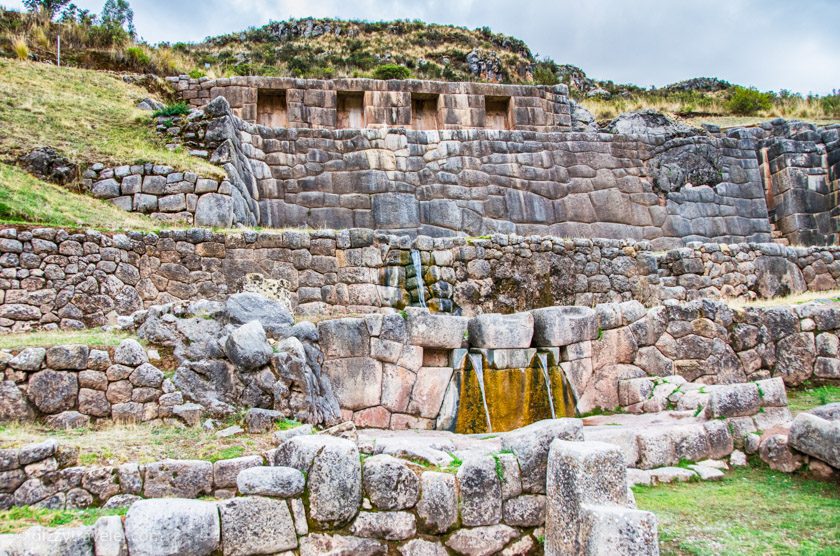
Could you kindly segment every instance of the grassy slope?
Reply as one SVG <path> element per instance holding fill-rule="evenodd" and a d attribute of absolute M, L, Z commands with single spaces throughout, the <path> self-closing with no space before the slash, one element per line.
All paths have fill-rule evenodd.
<path fill-rule="evenodd" d="M 795 389 L 788 389 L 787 394 L 789 408 L 794 415 L 815 407 L 831 403 L 836 403 L 840 402 L 840 386 L 830 385 L 812 386 L 804 385 Z"/>
<path fill-rule="evenodd" d="M 99 517 L 114 515 L 126 515 L 127 508 L 112 509 L 92 508 L 81 510 L 57 510 L 29 507 L 16 507 L 8 510 L 0 511 L 0 534 L 15 533 L 20 532 L 34 526 L 55 527 L 72 527 L 93 525 Z"/>
<path fill-rule="evenodd" d="M 815 481 L 758 467 L 737 469 L 727 473 L 725 478 L 718 482 L 685 483 L 634 488 L 638 508 L 655 512 L 659 520 L 660 543 L 663 555 L 756 555 L 775 554 L 840 555 L 840 492 L 835 484 Z"/>
<path fill-rule="evenodd" d="M 100 229 L 144 229 L 149 230 L 163 227 L 160 222 L 138 214 L 125 212 L 108 202 L 72 192 L 56 185 L 41 181 L 15 167 L 0 163 L 0 223 L 5 223 L 75 227 L 90 227 Z"/>
<path fill-rule="evenodd" d="M 0 142 L 0 159 L 10 160 L 39 146 L 52 146 L 73 161 L 83 163 L 127 164 L 153 162 L 210 175 L 221 175 L 221 169 L 182 151 L 170 152 L 149 123 L 149 114 L 134 108 L 138 101 L 150 95 L 144 89 L 126 83 L 114 74 L 74 68 L 59 68 L 52 65 L 0 59 Z"/>

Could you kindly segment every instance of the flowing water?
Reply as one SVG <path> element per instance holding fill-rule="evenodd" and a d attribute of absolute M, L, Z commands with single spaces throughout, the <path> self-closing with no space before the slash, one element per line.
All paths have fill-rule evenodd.
<path fill-rule="evenodd" d="M 422 264 L 420 252 L 413 248 L 410 253 L 412 265 L 414 269 L 417 283 L 419 305 L 423 308 L 428 308 L 425 299 L 425 286 L 423 278 Z"/>

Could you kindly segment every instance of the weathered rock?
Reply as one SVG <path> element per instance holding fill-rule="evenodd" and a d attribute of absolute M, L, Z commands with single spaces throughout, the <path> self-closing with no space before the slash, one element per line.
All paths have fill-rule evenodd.
<path fill-rule="evenodd" d="M 529 493 L 545 493 L 545 478 L 548 455 L 551 443 L 556 439 L 583 441 L 582 422 L 576 419 L 556 419 L 541 421 L 502 435 L 502 448 L 513 452 L 519 460 L 521 475 L 522 491 Z"/>
<path fill-rule="evenodd" d="M 496 460 L 490 456 L 474 456 L 466 459 L 460 467 L 457 473 L 460 490 L 461 523 L 465 526 L 493 525 L 500 522 L 502 515 L 502 505 L 501 482 L 496 472 Z"/>
<path fill-rule="evenodd" d="M 27 392 L 30 400 L 42 413 L 51 414 L 75 408 L 78 391 L 78 381 L 75 373 L 56 371 L 49 368 L 32 375 L 29 380 Z"/>
<path fill-rule="evenodd" d="M 131 367 L 136 367 L 144 363 L 148 363 L 148 357 L 145 350 L 139 342 L 133 339 L 124 339 L 117 347 L 114 352 L 114 363 Z"/>
<path fill-rule="evenodd" d="M 230 295 L 225 302 L 225 310 L 229 320 L 233 324 L 245 324 L 254 320 L 258 321 L 269 335 L 273 336 L 286 330 L 294 323 L 294 319 L 288 309 L 280 302 L 255 293 L 245 292 Z"/>
<path fill-rule="evenodd" d="M 450 349 L 459 348 L 463 344 L 467 330 L 469 318 L 434 314 L 424 309 L 410 307 L 406 309 L 409 340 L 409 344 L 429 348 Z"/>
<path fill-rule="evenodd" d="M 446 541 L 446 545 L 457 553 L 466 556 L 489 556 L 500 551 L 512 540 L 517 537 L 517 530 L 505 525 L 495 525 L 468 529 L 459 529 Z"/>
<path fill-rule="evenodd" d="M 840 420 L 830 421 L 809 413 L 801 413 L 794 419 L 790 429 L 790 434 L 788 440 L 791 447 L 799 451 L 821 460 L 835 468 L 840 469 Z"/>
<path fill-rule="evenodd" d="M 0 384 L 0 422 L 13 421 L 29 421 L 34 417 L 34 413 L 23 393 L 13 381 L 2 381 Z"/>
<path fill-rule="evenodd" d="M 305 477 L 299 470 L 288 467 L 269 467 L 259 466 L 245 469 L 238 474 L 236 481 L 237 487 L 242 494 L 268 496 L 282 498 L 292 498 L 302 494 L 305 486 Z"/>
<path fill-rule="evenodd" d="M 14 369 L 26 371 L 35 371 L 39 370 L 44 362 L 46 355 L 46 349 L 37 347 L 30 347 L 22 350 L 13 358 L 7 363 Z"/>
<path fill-rule="evenodd" d="M 241 326 L 229 335 L 225 343 L 225 353 L 238 369 L 248 371 L 258 368 L 267 364 L 272 354 L 272 350 L 267 340 L 265 331 L 259 321 L 251 321 Z"/>
<path fill-rule="evenodd" d="M 96 556 L 128 556 L 128 548 L 123 526 L 122 520 L 120 516 L 105 516 L 98 519 L 93 527 L 93 538 Z"/>
<path fill-rule="evenodd" d="M 531 311 L 534 319 L 534 333 L 533 344 L 540 347 L 563 346 L 587 340 L 593 340 L 597 338 L 598 330 L 596 315 L 592 309 L 586 307 L 574 306 L 562 307 L 558 306 L 539 309 Z"/>
<path fill-rule="evenodd" d="M 283 413 L 279 411 L 256 408 L 250 408 L 245 416 L 245 428 L 250 434 L 265 433 L 270 431 L 274 428 L 275 422 L 284 418 Z"/>
<path fill-rule="evenodd" d="M 352 536 L 317 534 L 311 534 L 301 539 L 300 546 L 300 556 L 386 556 L 388 552 L 388 546 L 380 541 Z"/>
<path fill-rule="evenodd" d="M 455 477 L 451 474 L 427 471 L 421 475 L 421 495 L 417 507 L 417 513 L 422 529 L 431 534 L 444 534 L 456 524 L 458 519 L 458 497 Z"/>
<path fill-rule="evenodd" d="M 293 520 L 286 501 L 254 496 L 245 496 L 218 503 L 221 522 L 222 551 L 224 555 L 236 556 L 246 556 L 254 554 L 272 554 L 297 548 L 298 543 Z"/>
<path fill-rule="evenodd" d="M 406 461 L 382 454 L 365 459 L 363 470 L 363 478 L 364 492 L 376 508 L 380 510 L 400 510 L 412 508 L 417 503 L 420 487 L 420 479 Z"/>
<path fill-rule="evenodd" d="M 517 527 L 536 527 L 544 524 L 545 518 L 545 495 L 522 495 L 510 499 L 504 502 L 503 511 L 503 519 L 506 524 Z"/>
<path fill-rule="evenodd" d="M 745 384 L 737 384 L 716 386 L 712 389 L 706 409 L 706 415 L 710 418 L 748 416 L 756 414 L 760 406 L 760 399 L 759 390 L 755 383 L 747 383 Z"/>
<path fill-rule="evenodd" d="M 788 473 L 792 473 L 801 467 L 804 463 L 804 458 L 799 454 L 793 452 L 790 448 L 788 435 L 779 433 L 775 433 L 762 438 L 759 448 L 759 455 L 762 460 L 769 465 L 771 469 Z"/>
<path fill-rule="evenodd" d="M 653 556 L 659 554 L 658 525 L 654 513 L 613 506 L 597 506 L 585 508 L 583 516 L 585 536 L 582 549 L 584 554 L 597 555 L 635 556 L 648 555 Z"/>
<path fill-rule="evenodd" d="M 398 547 L 398 550 L 401 556 L 447 556 L 448 553 L 441 543 L 420 539 L 414 539 Z"/>
<path fill-rule="evenodd" d="M 216 461 L 213 465 L 213 485 L 215 489 L 236 487 L 238 476 L 243 470 L 263 465 L 263 457 L 254 455 Z"/>
<path fill-rule="evenodd" d="M 197 460 L 164 460 L 146 465 L 143 495 L 148 498 L 178 497 L 185 498 L 196 498 L 203 495 L 212 493 L 213 467 L 212 462 Z"/>
<path fill-rule="evenodd" d="M 86 368 L 89 352 L 89 348 L 84 345 L 61 345 L 48 348 L 46 352 L 46 364 L 50 369 L 59 370 L 82 370 Z"/>
<path fill-rule="evenodd" d="M 384 539 L 393 541 L 398 540 L 406 540 L 415 536 L 416 532 L 415 516 L 409 512 L 393 511 L 391 512 L 360 512 L 351 526 L 351 533 L 360 537 Z"/>
<path fill-rule="evenodd" d="M 498 349 L 525 348 L 530 347 L 534 331 L 534 316 L 530 313 L 517 313 L 508 315 L 496 314 L 483 314 L 472 318 L 469 322 L 468 328 L 470 345 L 477 348 Z"/>
<path fill-rule="evenodd" d="M 210 555 L 220 547 L 220 525 L 219 512 L 215 503 L 181 499 L 168 499 L 166 500 L 142 500 L 133 504 L 127 514 L 125 521 L 125 533 L 129 551 L 132 556 L 160 556 L 164 555 L 201 556 Z"/>

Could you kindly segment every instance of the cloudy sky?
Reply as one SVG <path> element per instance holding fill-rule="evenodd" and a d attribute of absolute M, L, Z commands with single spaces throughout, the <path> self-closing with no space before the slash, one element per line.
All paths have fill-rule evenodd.
<path fill-rule="evenodd" d="M 551 57 L 557 62 L 578 65 L 594 78 L 658 86 L 697 76 L 712 76 L 765 89 L 825 93 L 840 87 L 840 0 L 199 0 L 130 0 L 136 14 L 136 25 L 141 36 L 149 41 L 193 41 L 274 20 L 308 16 L 374 20 L 413 19 L 471 27 L 485 27 L 524 39 L 534 52 Z M 77 5 L 99 12 L 105 0 L 74 0 Z M 0 6 L 21 7 L 21 0 L 0 0 Z"/>

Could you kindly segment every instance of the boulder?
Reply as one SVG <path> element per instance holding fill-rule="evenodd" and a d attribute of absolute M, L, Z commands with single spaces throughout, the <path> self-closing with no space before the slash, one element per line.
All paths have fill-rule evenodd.
<path fill-rule="evenodd" d="M 493 525 L 500 522 L 502 515 L 502 504 L 501 481 L 496 472 L 496 460 L 490 455 L 468 457 L 461 465 L 457 473 L 460 490 L 461 524 L 469 527 L 487 525 Z"/>
<path fill-rule="evenodd" d="M 420 489 L 420 480 L 417 475 L 406 461 L 385 454 L 381 454 L 365 459 L 363 470 L 363 478 L 364 492 L 374 506 L 380 510 L 402 510 L 414 507 L 418 500 Z"/>
<path fill-rule="evenodd" d="M 116 348 L 114 354 L 114 363 L 131 367 L 136 367 L 149 361 L 145 350 L 139 342 L 133 339 L 124 339 Z"/>
<path fill-rule="evenodd" d="M 45 417 L 44 421 L 48 428 L 55 430 L 65 430 L 86 427 L 90 424 L 91 418 L 77 411 L 63 411 L 63 412 Z"/>
<path fill-rule="evenodd" d="M 256 466 L 245 469 L 239 473 L 236 479 L 236 484 L 240 493 L 248 495 L 256 495 L 283 498 L 292 498 L 302 494 L 305 486 L 305 478 L 301 471 L 288 467 L 274 467 Z"/>
<path fill-rule="evenodd" d="M 466 556 L 489 556 L 499 552 L 512 540 L 518 536 L 517 529 L 504 525 L 495 525 L 480 527 L 459 529 L 446 541 L 446 545 L 457 553 Z"/>
<path fill-rule="evenodd" d="M 93 527 L 51 528 L 37 526 L 27 529 L 22 533 L 8 538 L 8 545 L 0 541 L 0 553 L 15 555 L 41 555 L 45 556 L 60 555 L 85 556 L 94 554 Z"/>
<path fill-rule="evenodd" d="M 147 498 L 179 497 L 184 498 L 196 498 L 202 495 L 212 494 L 213 487 L 213 465 L 210 461 L 192 460 L 175 460 L 170 459 L 152 463 L 145 465 L 145 478 L 143 495 Z"/>
<path fill-rule="evenodd" d="M 637 556 L 648 555 L 653 556 L 659 554 L 658 524 L 655 514 L 649 512 L 614 506 L 595 506 L 584 509 L 582 517 L 585 534 L 581 553 L 593 555 L 600 554 L 622 556 Z"/>
<path fill-rule="evenodd" d="M 711 391 L 706 409 L 706 414 L 708 418 L 750 416 L 758 412 L 761 403 L 758 385 L 754 383 L 723 385 L 710 387 Z"/>
<path fill-rule="evenodd" d="M 30 400 L 42 413 L 51 414 L 74 408 L 79 390 L 77 377 L 76 373 L 57 371 L 50 369 L 45 369 L 34 374 L 29 378 L 27 393 Z"/>
<path fill-rule="evenodd" d="M 30 347 L 22 350 L 8 362 L 9 366 L 17 370 L 28 371 L 35 371 L 39 370 L 44 362 L 46 354 L 46 349 L 38 347 Z"/>
<path fill-rule="evenodd" d="M 417 504 L 417 513 L 422 529 L 428 533 L 437 535 L 447 533 L 458 521 L 458 502 L 456 481 L 455 476 L 445 473 L 426 471 L 421 476 L 420 498 Z"/>
<path fill-rule="evenodd" d="M 225 353 L 232 363 L 240 370 L 249 371 L 266 365 L 271 357 L 272 351 L 266 337 L 265 331 L 259 321 L 255 320 L 241 326 L 229 335 L 225 343 Z"/>
<path fill-rule="evenodd" d="M 385 512 L 360 512 L 350 528 L 351 533 L 360 537 L 381 539 L 393 541 L 406 540 L 416 535 L 415 517 L 412 513 L 400 511 L 387 511 Z"/>
<path fill-rule="evenodd" d="M 196 226 L 215 228 L 231 228 L 234 218 L 233 201 L 230 195 L 225 195 L 217 193 L 207 193 L 200 196 L 196 205 L 194 221 Z"/>
<path fill-rule="evenodd" d="M 370 335 L 365 320 L 360 318 L 341 318 L 321 321 L 318 325 L 319 342 L 326 358 L 331 359 L 337 358 L 364 357 L 368 356 L 370 351 Z"/>
<path fill-rule="evenodd" d="M 448 556 L 448 553 L 444 547 L 439 542 L 435 542 L 423 539 L 414 539 L 404 544 L 399 546 L 398 550 L 401 556 Z"/>
<path fill-rule="evenodd" d="M 771 469 L 787 473 L 791 473 L 799 469 L 805 462 L 805 458 L 800 454 L 792 451 L 789 442 L 789 435 L 781 433 L 773 433 L 762 437 L 758 450 L 759 456 Z"/>
<path fill-rule="evenodd" d="M 526 494 L 512 498 L 504 502 L 503 511 L 503 519 L 506 524 L 517 527 L 535 527 L 543 525 L 545 520 L 545 495 L 530 495 Z"/>
<path fill-rule="evenodd" d="M 312 534 L 302 538 L 300 542 L 300 556 L 388 556 L 388 544 L 375 540 L 353 536 L 318 534 Z"/>
<path fill-rule="evenodd" d="M 830 421 L 808 413 L 801 413 L 794 419 L 790 429 L 789 442 L 790 446 L 799 451 L 823 461 L 836 469 L 840 469 L 840 420 Z"/>
<path fill-rule="evenodd" d="M 227 489 L 236 487 L 238 476 L 243 470 L 254 467 L 262 466 L 264 462 L 262 456 L 254 455 L 216 461 L 213 465 L 213 485 L 215 489 Z"/>
<path fill-rule="evenodd" d="M 220 524 L 219 511 L 215 503 L 195 500 L 179 499 L 168 499 L 164 500 L 140 500 L 132 505 L 125 518 L 125 533 L 129 551 L 132 556 L 162 556 L 166 555 L 193 556 L 203 556 L 213 554 L 220 546 Z"/>
<path fill-rule="evenodd" d="M 269 432 L 275 427 L 275 423 L 284 418 L 284 414 L 280 411 L 270 410 L 259 408 L 250 408 L 245 415 L 245 429 L 252 434 L 256 434 Z"/>
<path fill-rule="evenodd" d="M 278 334 L 283 332 L 294 323 L 294 319 L 287 307 L 280 302 L 255 293 L 245 292 L 230 295 L 225 302 L 225 311 L 231 324 L 241 325 L 255 320 L 259 322 L 267 333 L 273 337 Z"/>
<path fill-rule="evenodd" d="M 22 422 L 30 420 L 34 417 L 34 413 L 23 393 L 13 381 L 2 381 L 0 384 L 0 422 L 14 421 L 18 421 Z"/>
<path fill-rule="evenodd" d="M 550 447 L 553 441 L 557 439 L 575 441 L 583 441 L 582 422 L 578 419 L 556 419 L 541 421 L 502 435 L 502 448 L 511 451 L 518 458 L 521 471 L 521 481 L 523 493 L 545 493 L 545 481 L 548 456 Z"/>
<path fill-rule="evenodd" d="M 254 496 L 244 496 L 218 503 L 221 522 L 222 551 L 224 555 L 235 556 L 248 556 L 254 554 L 273 554 L 297 548 L 298 543 L 294 523 L 286 501 Z"/>
<path fill-rule="evenodd" d="M 522 313 L 509 314 L 483 314 L 472 318 L 468 324 L 470 346 L 478 348 L 499 349 L 526 348 L 530 347 L 534 331 L 534 316 L 530 313 Z"/>
<path fill-rule="evenodd" d="M 83 370 L 87 368 L 87 363 L 89 351 L 88 346 L 82 345 L 61 345 L 48 348 L 46 352 L 46 361 L 48 368 L 56 370 Z"/>
<path fill-rule="evenodd" d="M 683 136 L 700 134 L 699 131 L 683 124 L 676 122 L 664 114 L 652 109 L 646 109 L 623 113 L 614 119 L 604 128 L 604 132 L 625 135 L 650 135 Z"/>
<path fill-rule="evenodd" d="M 105 516 L 98 519 L 93 527 L 93 538 L 96 556 L 128 556 L 128 548 L 122 520 L 120 516 Z"/>
<path fill-rule="evenodd" d="M 534 332 L 533 345 L 541 347 L 565 346 L 571 344 L 596 339 L 598 335 L 597 317 L 595 311 L 587 307 L 575 306 L 555 306 L 530 311 L 534 319 Z"/>

